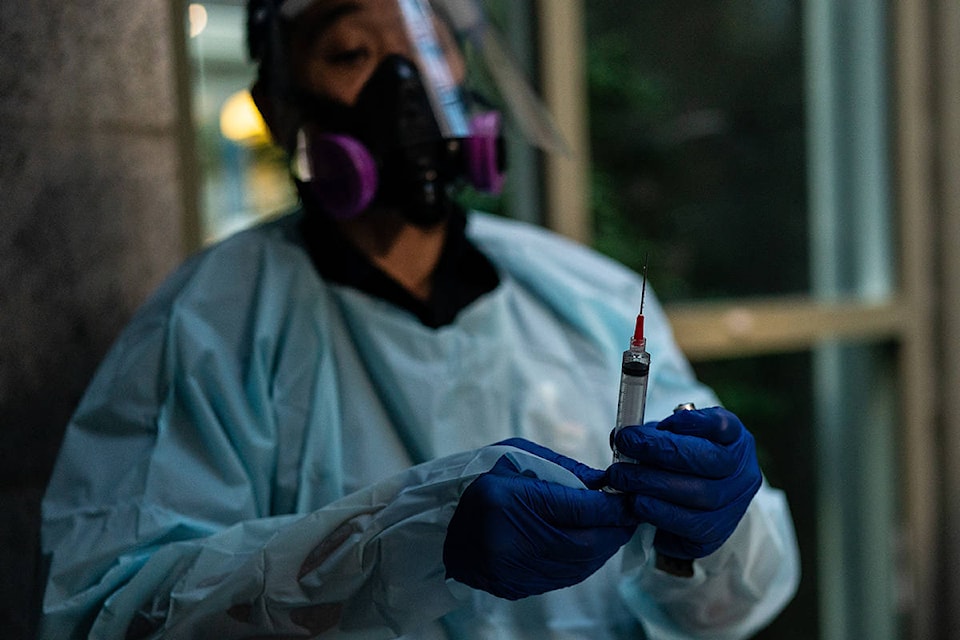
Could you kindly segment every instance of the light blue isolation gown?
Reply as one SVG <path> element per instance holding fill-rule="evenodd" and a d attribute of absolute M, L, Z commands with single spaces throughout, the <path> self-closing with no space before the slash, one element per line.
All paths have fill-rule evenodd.
<path fill-rule="evenodd" d="M 579 484 L 561 468 L 509 447 L 488 445 L 519 435 L 601 469 L 610 463 L 608 434 L 615 421 L 621 351 L 627 346 L 641 294 L 636 275 L 585 248 L 534 227 L 474 213 L 466 233 L 492 261 L 502 279 L 496 289 L 472 302 L 447 327 L 428 329 L 407 312 L 353 288 L 326 283 L 316 273 L 300 236 L 299 213 L 238 234 L 194 257 L 169 278 L 127 327 L 97 373 L 69 426 L 43 505 L 43 550 L 52 556 L 44 603 L 41 638 L 95 637 L 234 638 L 270 637 L 417 638 L 643 638 L 638 622 L 650 638 L 743 638 L 769 622 L 795 593 L 799 577 L 797 549 L 786 500 L 764 484 L 734 535 L 717 553 L 696 562 L 694 578 L 677 578 L 653 569 L 649 526 L 592 577 L 579 585 L 511 603 L 445 579 L 441 556 L 445 528 L 462 490 L 506 452 L 547 479 Z M 716 397 L 696 380 L 670 334 L 663 311 L 648 288 L 645 308 L 648 349 L 653 356 L 646 419 L 662 419 L 681 401 L 714 406 Z"/>

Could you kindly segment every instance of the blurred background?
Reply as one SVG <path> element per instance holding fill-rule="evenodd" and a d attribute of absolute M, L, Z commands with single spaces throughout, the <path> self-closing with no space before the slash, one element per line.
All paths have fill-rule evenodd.
<path fill-rule="evenodd" d="M 760 639 L 947 639 L 960 623 L 960 380 L 960 60 L 960 4 L 953 0 L 490 0 L 491 14 L 556 117 L 573 151 L 569 157 L 545 157 L 520 143 L 510 143 L 511 174 L 503 197 L 474 202 L 491 211 L 554 228 L 638 269 L 648 254 L 650 282 L 668 309 L 679 342 L 701 376 L 755 433 L 767 479 L 788 493 L 801 548 L 803 577 L 797 597 Z M 29 637 L 39 590 L 38 506 L 66 422 L 93 371 L 121 327 L 154 287 L 189 253 L 294 204 L 283 159 L 266 138 L 246 93 L 253 71 L 245 56 L 243 1 L 92 0 L 84 3 L 0 3 L 0 212 L 0 497 L 0 625 L 6 637 Z"/>

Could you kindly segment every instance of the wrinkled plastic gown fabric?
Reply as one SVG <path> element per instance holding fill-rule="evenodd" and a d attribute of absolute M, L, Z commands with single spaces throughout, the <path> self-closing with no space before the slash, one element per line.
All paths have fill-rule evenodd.
<path fill-rule="evenodd" d="M 602 257 L 538 229 L 477 214 L 471 217 L 467 232 L 494 262 L 502 278 L 499 288 L 470 304 L 450 326 L 429 330 L 404 311 L 354 289 L 329 285 L 318 278 L 299 237 L 298 213 L 235 236 L 186 262 L 140 311 L 107 357 L 72 419 L 43 506 L 43 548 L 52 558 L 41 635 L 46 638 L 248 638 L 259 637 L 574 638 L 643 637 L 640 620 L 651 638 L 740 638 L 764 623 L 793 595 L 798 575 L 795 543 L 786 503 L 779 492 L 764 486 L 732 540 L 713 556 L 697 561 L 693 579 L 661 575 L 652 566 L 647 528 L 624 551 L 581 585 L 511 603 L 445 580 L 441 557 L 444 533 L 461 491 L 508 450 L 540 475 L 577 484 L 565 471 L 513 449 L 486 445 L 519 435 L 599 468 L 609 463 L 608 435 L 616 410 L 620 354 L 630 334 L 640 295 L 637 277 Z M 715 405 L 713 393 L 696 382 L 672 339 L 662 311 L 647 291 L 647 345 L 653 357 L 647 419 L 667 416 L 678 402 Z"/>

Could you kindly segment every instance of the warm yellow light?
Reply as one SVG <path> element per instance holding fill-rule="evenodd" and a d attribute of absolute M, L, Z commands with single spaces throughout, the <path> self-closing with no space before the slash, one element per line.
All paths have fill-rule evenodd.
<path fill-rule="evenodd" d="M 220 129 L 223 136 L 233 141 L 250 146 L 254 146 L 267 143 L 270 139 L 268 130 L 248 90 L 244 90 L 231 95 L 224 103 L 220 112 Z"/>
<path fill-rule="evenodd" d="M 204 6 L 200 4 L 190 4 L 188 7 L 189 31 L 190 38 L 193 38 L 202 33 L 206 26 L 208 21 L 208 17 L 207 12 Z"/>

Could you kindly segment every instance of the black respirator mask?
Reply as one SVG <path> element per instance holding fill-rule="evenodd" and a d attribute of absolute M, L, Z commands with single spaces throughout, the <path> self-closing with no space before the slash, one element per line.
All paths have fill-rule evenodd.
<path fill-rule="evenodd" d="M 457 190 L 467 184 L 482 192 L 498 193 L 503 183 L 504 156 L 499 112 L 489 111 L 475 115 L 467 123 L 468 136 L 446 138 L 441 132 L 428 94 L 416 65 L 405 57 L 392 55 L 383 60 L 365 85 L 354 105 L 348 107 L 313 95 L 299 95 L 296 99 L 303 118 L 292 160 L 293 174 L 305 200 L 335 219 L 350 219 L 377 205 L 398 210 L 409 222 L 426 227 L 439 223 L 455 208 L 454 197 Z"/>

